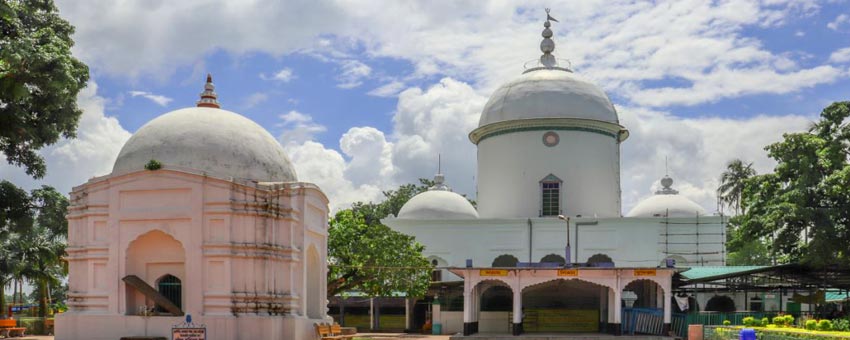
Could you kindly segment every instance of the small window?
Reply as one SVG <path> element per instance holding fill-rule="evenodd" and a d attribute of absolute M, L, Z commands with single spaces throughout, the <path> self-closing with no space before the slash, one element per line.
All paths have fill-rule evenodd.
<path fill-rule="evenodd" d="M 172 275 L 164 275 L 157 283 L 158 292 L 172 302 L 173 304 L 182 309 L 182 288 L 180 279 Z M 159 312 L 167 312 L 165 309 L 158 305 L 157 304 L 156 309 Z"/>
<path fill-rule="evenodd" d="M 441 282 L 442 280 L 442 270 L 440 269 L 436 269 L 438 265 L 438 261 L 435 259 L 431 261 L 432 266 L 435 267 L 432 271 L 431 276 L 431 281 L 434 282 Z"/>
<path fill-rule="evenodd" d="M 561 214 L 560 203 L 560 192 L 562 181 L 555 176 L 550 174 L 540 182 L 541 192 L 541 205 L 540 216 L 557 216 Z"/>

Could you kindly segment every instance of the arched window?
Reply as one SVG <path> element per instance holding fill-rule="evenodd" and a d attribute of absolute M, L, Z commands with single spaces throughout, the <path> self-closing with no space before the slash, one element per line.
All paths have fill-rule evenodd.
<path fill-rule="evenodd" d="M 602 266 L 612 266 L 613 268 L 614 263 L 613 261 L 608 255 L 599 253 L 601 254 L 596 254 L 587 259 L 587 263 L 591 266 L 597 267 Z"/>
<path fill-rule="evenodd" d="M 505 254 L 499 256 L 495 259 L 494 260 L 492 264 L 492 267 L 516 267 L 516 266 L 519 261 L 517 258 L 512 255 Z"/>
<path fill-rule="evenodd" d="M 566 262 L 564 257 L 560 255 L 554 254 L 548 254 L 541 259 L 540 262 L 547 263 L 557 263 L 563 266 Z"/>
<path fill-rule="evenodd" d="M 554 216 L 558 216 L 562 213 L 560 200 L 561 188 L 563 181 L 552 174 L 550 174 L 540 181 L 541 199 L 540 217 Z"/>
<path fill-rule="evenodd" d="M 734 301 L 730 297 L 721 295 L 716 295 L 707 301 L 705 308 L 705 311 L 724 312 L 732 312 L 736 311 L 736 307 Z"/>
<path fill-rule="evenodd" d="M 434 259 L 430 262 L 434 268 L 435 269 L 432 269 L 431 277 L 431 281 L 434 282 L 438 282 L 442 281 L 442 270 L 436 268 L 439 264 L 438 260 Z"/>
<path fill-rule="evenodd" d="M 157 286 L 158 292 L 173 303 L 173 304 L 182 309 L 182 287 L 180 279 L 170 274 L 166 274 L 157 281 Z M 157 304 L 156 309 L 159 312 L 168 312 L 165 309 L 158 305 Z"/>

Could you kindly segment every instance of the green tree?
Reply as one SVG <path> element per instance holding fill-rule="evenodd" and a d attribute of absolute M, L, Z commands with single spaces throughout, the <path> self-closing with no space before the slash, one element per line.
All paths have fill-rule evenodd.
<path fill-rule="evenodd" d="M 427 290 L 430 278 L 431 266 L 422 255 L 423 246 L 415 241 L 413 237 L 397 232 L 380 223 L 367 223 L 365 217 L 355 209 L 347 209 L 338 212 L 330 222 L 328 245 L 329 268 L 328 275 L 328 296 L 334 296 L 345 292 L 356 291 L 371 296 L 391 296 L 397 293 L 403 293 L 410 297 L 423 296 Z"/>
<path fill-rule="evenodd" d="M 73 138 L 82 112 L 76 105 L 76 96 L 89 79 L 88 67 L 71 55 L 73 26 L 59 16 L 52 0 L 9 0 L 0 2 L 0 127 L 0 148 L 9 163 L 26 168 L 26 173 L 36 178 L 42 178 L 46 172 L 45 161 L 36 151 L 43 147 L 57 142 L 60 137 Z"/>
<path fill-rule="evenodd" d="M 741 213 L 741 197 L 745 181 L 749 178 L 756 175 L 756 171 L 753 168 L 753 162 L 747 163 L 739 159 L 734 159 L 727 164 L 726 169 L 721 175 L 720 182 L 718 189 L 718 195 L 722 203 L 731 209 L 734 209 L 736 215 Z"/>
<path fill-rule="evenodd" d="M 745 181 L 742 196 L 742 213 L 738 238 L 768 240 L 772 255 L 788 261 L 800 261 L 814 265 L 824 265 L 833 264 L 850 265 L 850 256 L 846 247 L 850 240 L 850 166 L 847 159 L 850 154 L 850 127 L 845 122 L 850 114 L 850 102 L 836 102 L 824 109 L 819 120 L 806 132 L 785 134 L 782 141 L 767 146 L 768 155 L 777 162 L 774 172 L 755 176 Z"/>
<path fill-rule="evenodd" d="M 40 312 L 42 316 L 46 313 L 51 287 L 58 287 L 66 273 L 61 257 L 64 253 L 65 241 L 67 237 L 67 221 L 65 217 L 69 203 L 67 198 L 51 187 L 43 186 L 28 193 L 7 181 L 0 181 L 0 286 L 0 296 L 5 297 L 5 284 L 11 283 L 15 285 L 14 299 L 19 297 L 23 302 L 23 293 L 19 287 L 25 279 L 37 288 L 34 294 L 39 295 Z M 0 309 L 5 310 L 6 298 L 0 298 Z"/>

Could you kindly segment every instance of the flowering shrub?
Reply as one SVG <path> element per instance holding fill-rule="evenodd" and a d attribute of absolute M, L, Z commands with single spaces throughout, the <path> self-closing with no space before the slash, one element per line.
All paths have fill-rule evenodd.
<path fill-rule="evenodd" d="M 805 329 L 809 330 L 813 330 L 817 329 L 818 322 L 816 320 L 812 319 L 805 321 Z"/>
<path fill-rule="evenodd" d="M 824 331 L 829 331 L 833 329 L 833 325 L 831 320 L 825 319 L 824 319 L 817 322 L 817 330 Z"/>
<path fill-rule="evenodd" d="M 756 323 L 756 321 L 754 317 L 744 317 L 742 320 L 744 326 L 750 327 L 757 326 Z"/>
<path fill-rule="evenodd" d="M 772 320 L 773 324 L 780 327 L 783 327 L 785 324 L 786 318 L 785 320 L 784 316 L 774 316 Z"/>

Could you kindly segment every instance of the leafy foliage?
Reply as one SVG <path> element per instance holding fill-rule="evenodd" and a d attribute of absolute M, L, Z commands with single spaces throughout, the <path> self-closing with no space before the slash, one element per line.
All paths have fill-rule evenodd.
<path fill-rule="evenodd" d="M 833 325 L 832 321 L 827 319 L 824 319 L 817 322 L 817 330 L 824 331 L 829 331 L 833 329 Z"/>
<path fill-rule="evenodd" d="M 47 185 L 28 193 L 7 181 L 1 181 L 0 186 L 0 310 L 6 310 L 5 287 L 11 283 L 17 290 L 13 300 L 25 301 L 23 295 L 17 288 L 25 281 L 36 287 L 35 293 L 39 304 L 41 317 L 46 314 L 52 291 L 64 292 L 62 280 L 66 274 L 64 264 L 61 259 L 65 249 L 65 240 L 67 236 L 67 222 L 65 217 L 69 203 L 67 199 L 53 188 Z"/>
<path fill-rule="evenodd" d="M 154 159 L 152 159 L 145 165 L 145 169 L 150 171 L 154 171 L 162 168 L 162 163 Z"/>
<path fill-rule="evenodd" d="M 740 240 L 766 240 L 771 252 L 780 262 L 799 261 L 817 266 L 837 264 L 850 265 L 850 258 L 846 246 L 850 241 L 850 166 L 847 159 L 850 154 L 850 126 L 844 122 L 850 115 L 850 102 L 836 102 L 824 109 L 819 120 L 806 132 L 785 134 L 782 141 L 767 146 L 768 155 L 778 163 L 773 173 L 758 175 L 746 180 L 742 191 L 740 225 L 733 238 Z"/>
<path fill-rule="evenodd" d="M 431 271 L 430 264 L 422 255 L 423 246 L 416 242 L 413 237 L 399 233 L 380 223 L 367 223 L 363 214 L 355 208 L 339 211 L 330 223 L 328 247 L 330 266 L 328 273 L 328 295 L 333 296 L 346 292 L 355 291 L 371 296 L 392 296 L 398 293 L 403 293 L 410 297 L 421 296 L 427 291 Z"/>
<path fill-rule="evenodd" d="M 57 10 L 52 0 L 13 0 L 0 2 L 0 127 L 0 148 L 10 164 L 25 167 L 28 174 L 36 178 L 42 178 L 46 172 L 45 160 L 35 152 L 47 145 L 53 144 L 61 137 L 71 138 L 75 136 L 79 119 L 82 113 L 76 104 L 76 96 L 89 79 L 88 67 L 71 55 L 73 43 L 71 38 L 74 28 L 57 14 Z"/>
<path fill-rule="evenodd" d="M 734 159 L 727 164 L 727 169 L 721 174 L 720 183 L 718 190 L 718 195 L 726 207 L 734 208 L 736 214 L 741 214 L 741 197 L 745 181 L 749 178 L 756 175 L 752 162 L 747 163 L 739 159 Z"/>

